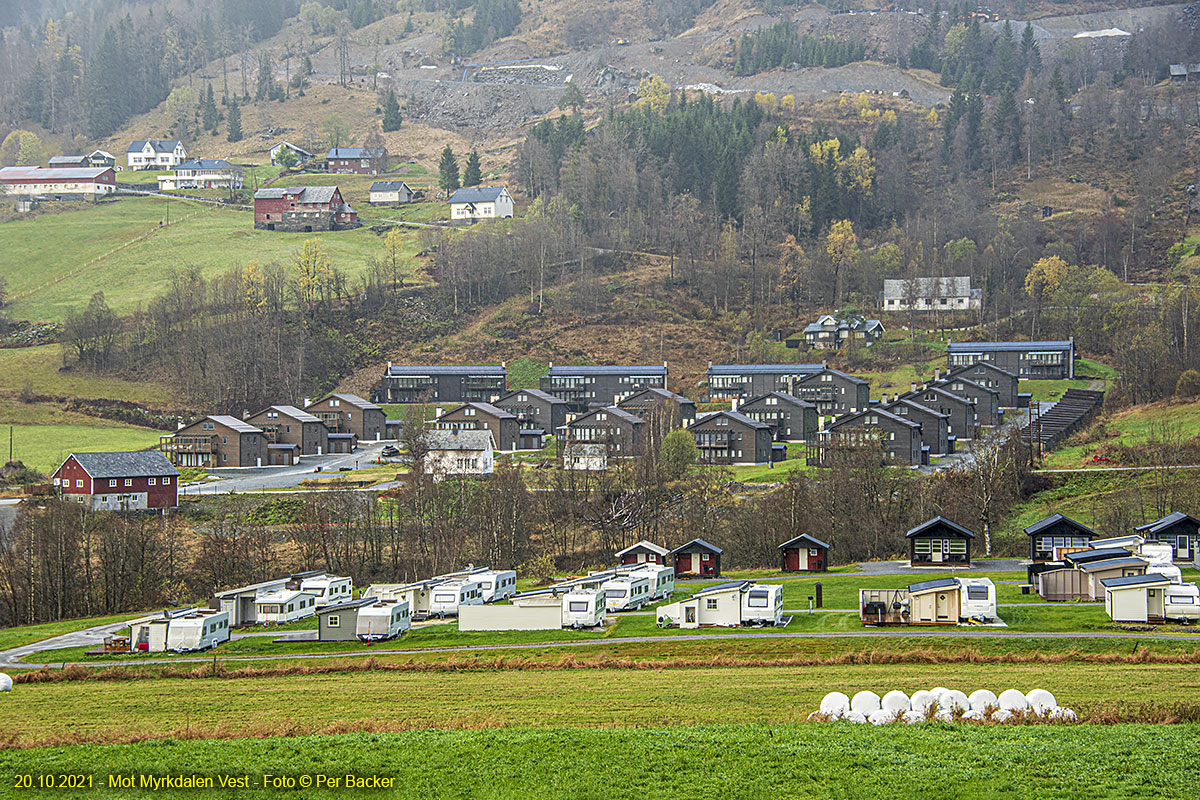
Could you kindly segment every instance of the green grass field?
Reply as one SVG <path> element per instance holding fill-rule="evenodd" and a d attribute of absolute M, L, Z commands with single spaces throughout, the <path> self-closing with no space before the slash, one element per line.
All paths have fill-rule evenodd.
<path fill-rule="evenodd" d="M 78 415 L 68 415 L 81 419 L 77 424 L 12 424 L 13 444 L 13 458 L 44 472 L 52 471 L 71 452 L 115 451 L 145 449 L 157 446 L 161 431 Z M 7 410 L 0 411 L 0 438 L 7 439 Z M 9 454 L 4 446 L 4 457 Z"/>
<path fill-rule="evenodd" d="M 170 398 L 169 392 L 161 385 L 148 381 L 135 381 L 104 375 L 94 375 L 78 367 L 63 371 L 62 345 L 52 344 L 33 347 L 0 349 L 0 392 L 22 392 L 28 385 L 36 394 L 54 395 L 71 397 L 130 401 L 153 406 L 165 402 Z"/>
<path fill-rule="evenodd" d="M 1102 421 L 1108 434 L 1106 438 L 1084 444 L 1072 444 L 1071 441 L 1047 455 L 1044 465 L 1048 468 L 1096 467 L 1117 466 L 1112 463 L 1091 461 L 1091 455 L 1106 444 L 1138 445 L 1163 435 L 1193 438 L 1200 436 L 1200 402 L 1185 402 L 1169 401 L 1119 411 L 1112 415 L 1104 417 Z"/>
<path fill-rule="evenodd" d="M 21 252 L 24 257 L 5 270 L 12 296 L 11 316 L 36 320 L 62 320 L 69 309 L 83 307 L 92 293 L 102 288 L 111 307 L 119 313 L 130 313 L 166 289 L 170 270 L 190 265 L 199 267 L 210 278 L 240 263 L 252 262 L 290 264 L 293 255 L 307 238 L 321 238 L 335 265 L 352 281 L 366 271 L 368 255 L 382 255 L 382 238 L 366 228 L 340 232 L 300 234 L 254 230 L 251 213 L 185 201 L 171 201 L 171 226 L 160 228 L 168 201 L 148 198 L 126 199 L 81 210 L 0 224 L 0 252 Z M 406 232 L 404 258 L 409 261 L 420 248 L 416 232 Z"/>

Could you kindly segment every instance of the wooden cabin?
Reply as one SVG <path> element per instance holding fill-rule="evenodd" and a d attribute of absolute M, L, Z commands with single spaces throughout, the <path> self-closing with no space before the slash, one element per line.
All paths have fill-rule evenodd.
<path fill-rule="evenodd" d="M 825 571 L 829 565 L 828 557 L 829 545 L 806 534 L 801 535 L 779 545 L 781 566 L 781 571 L 788 572 L 813 571 L 818 572 Z"/>
<path fill-rule="evenodd" d="M 702 577 L 720 577 L 721 571 L 720 561 L 723 550 L 701 539 L 697 538 L 668 553 L 674 560 L 674 567 L 676 575 L 686 575 L 690 574 Z"/>
<path fill-rule="evenodd" d="M 1105 609 L 1113 622 L 1162 623 L 1165 619 L 1165 595 L 1171 584 L 1170 579 L 1158 574 L 1146 574 L 1105 579 L 1102 583 L 1105 589 Z"/>
<path fill-rule="evenodd" d="M 616 558 L 621 565 L 632 565 L 645 563 L 665 565 L 668 553 L 668 549 L 644 540 L 615 553 Z"/>
<path fill-rule="evenodd" d="M 1091 547 L 1091 540 L 1098 536 L 1093 530 L 1060 513 L 1055 513 L 1025 528 L 1024 532 L 1030 538 L 1030 559 L 1034 562 L 1061 561 L 1069 553 L 1087 550 Z"/>
<path fill-rule="evenodd" d="M 908 531 L 906 535 L 910 545 L 910 566 L 935 566 L 943 564 L 967 567 L 971 562 L 971 543 L 974 538 L 973 532 L 942 516 L 937 516 Z"/>
<path fill-rule="evenodd" d="M 1066 601 L 1089 601 L 1096 602 L 1104 600 L 1105 592 L 1102 581 L 1111 578 L 1146 574 L 1147 561 L 1131 555 L 1120 557 L 1089 561 L 1074 565 L 1065 565 L 1059 569 L 1051 569 L 1038 573 L 1034 579 L 1037 592 L 1044 600 L 1055 602 Z"/>

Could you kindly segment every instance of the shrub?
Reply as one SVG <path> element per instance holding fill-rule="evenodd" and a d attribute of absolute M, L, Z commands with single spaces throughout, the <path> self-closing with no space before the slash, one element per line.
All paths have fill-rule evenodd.
<path fill-rule="evenodd" d="M 1175 391 L 1175 395 L 1182 398 L 1193 398 L 1200 395 L 1200 371 L 1193 369 L 1188 369 L 1181 374 L 1176 384 Z"/>

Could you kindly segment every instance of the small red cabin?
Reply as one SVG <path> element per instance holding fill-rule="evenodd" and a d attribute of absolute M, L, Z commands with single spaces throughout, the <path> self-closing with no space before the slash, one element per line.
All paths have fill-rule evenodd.
<path fill-rule="evenodd" d="M 825 571 L 828 567 L 828 545 L 806 534 L 802 534 L 778 546 L 781 554 L 781 570 L 785 572 L 814 571 Z"/>
<path fill-rule="evenodd" d="M 674 567 L 676 575 L 694 575 L 702 577 L 719 577 L 721 573 L 721 566 L 720 561 L 723 550 L 701 539 L 697 538 L 680 547 L 673 550 L 668 554 L 674 558 Z"/>
<path fill-rule="evenodd" d="M 614 554 L 621 565 L 633 565 L 645 563 L 657 564 L 665 566 L 668 553 L 667 549 L 646 541 L 641 541 Z"/>

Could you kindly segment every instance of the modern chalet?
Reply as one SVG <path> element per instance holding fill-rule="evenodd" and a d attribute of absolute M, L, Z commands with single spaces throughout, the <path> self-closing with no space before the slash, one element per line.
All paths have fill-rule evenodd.
<path fill-rule="evenodd" d="M 472 402 L 457 406 L 439 414 L 434 421 L 433 427 L 439 430 L 477 430 L 486 429 L 491 431 L 497 449 L 502 452 L 511 452 L 521 449 L 521 424 L 515 414 L 488 403 Z"/>
<path fill-rule="evenodd" d="M 910 548 L 910 565 L 915 567 L 948 564 L 959 566 L 969 566 L 971 561 L 971 543 L 974 538 L 974 533 L 966 528 L 942 516 L 937 516 L 908 531 L 906 535 Z"/>
<path fill-rule="evenodd" d="M 635 365 L 557 366 L 550 364 L 547 374 L 539 379 L 539 389 L 567 402 L 570 411 L 582 412 L 595 405 L 614 405 L 636 393 L 648 388 L 666 388 L 668 372 L 666 363 L 659 365 Z"/>
<path fill-rule="evenodd" d="M 791 393 L 791 388 L 794 383 L 825 368 L 825 363 L 811 364 L 714 364 L 710 362 L 706 374 L 707 394 L 705 399 L 710 402 L 737 400 L 742 400 L 776 391 Z"/>
<path fill-rule="evenodd" d="M 1018 408 L 1019 392 L 1019 379 L 1015 374 L 986 361 L 978 361 L 973 364 L 957 367 L 949 370 L 944 377 L 945 381 L 955 378 L 964 378 L 982 386 L 997 391 L 1000 408 Z"/>
<path fill-rule="evenodd" d="M 328 429 L 320 418 L 293 406 L 287 405 L 274 405 L 246 418 L 246 422 L 262 430 L 266 436 L 270 447 L 291 445 L 298 448 L 298 455 L 322 455 L 329 452 Z"/>
<path fill-rule="evenodd" d="M 645 419 L 654 409 L 665 409 L 669 416 L 669 427 L 673 428 L 690 426 L 696 420 L 696 407 L 694 402 L 670 390 L 658 388 L 648 388 L 630 395 L 617 403 L 618 407 Z"/>
<path fill-rule="evenodd" d="M 988 362 L 1023 379 L 1073 379 L 1075 374 L 1074 366 L 1075 354 L 1073 339 L 1067 340 L 1019 342 L 952 342 L 947 345 L 947 367 L 951 370 L 981 362 Z"/>
<path fill-rule="evenodd" d="M 694 424 L 687 429 L 692 435 L 699 452 L 698 462 L 705 464 L 765 464 L 771 462 L 773 437 L 770 426 L 734 411 L 720 411 L 700 415 Z"/>
<path fill-rule="evenodd" d="M 371 400 L 380 403 L 409 404 L 424 402 L 458 403 L 469 402 L 494 402 L 507 393 L 506 382 L 507 371 L 504 365 L 429 366 L 425 365 L 396 365 L 389 363 L 380 383 L 371 390 Z"/>
<path fill-rule="evenodd" d="M 52 485 L 62 498 L 85 505 L 95 510 L 127 511 L 132 510 L 163 510 L 177 507 L 177 483 L 180 473 L 160 452 L 155 451 L 72 453 L 52 474 Z"/>
<path fill-rule="evenodd" d="M 268 463 L 267 437 L 262 430 L 242 420 L 226 415 L 211 415 L 181 428 L 172 435 L 160 437 L 160 450 L 176 466 L 209 468 L 262 466 Z"/>
<path fill-rule="evenodd" d="M 931 385 L 972 402 L 974 406 L 977 424 L 988 426 L 997 426 L 1003 421 L 999 391 L 989 388 L 962 376 L 939 380 L 935 380 Z"/>
<path fill-rule="evenodd" d="M 824 367 L 819 370 L 793 382 L 792 395 L 815 405 L 820 415 L 829 416 L 856 412 L 867 408 L 870 403 L 869 397 L 870 387 L 867 381 L 833 368 Z"/>
<path fill-rule="evenodd" d="M 1200 521 L 1182 512 L 1174 512 L 1152 522 L 1136 527 L 1135 531 L 1147 539 L 1153 539 L 1163 543 L 1170 543 L 1174 552 L 1174 560 L 1179 561 L 1196 560 L 1200 546 Z"/>
<path fill-rule="evenodd" d="M 567 424 L 558 440 L 565 448 L 581 445 L 597 445 L 602 449 L 605 459 L 629 457 L 641 455 L 644 423 L 641 418 L 614 406 L 598 407 L 582 414 Z"/>
<path fill-rule="evenodd" d="M 970 400 L 952 393 L 936 386 L 925 386 L 899 396 L 901 400 L 906 400 L 924 406 L 947 416 L 949 425 L 949 434 L 955 437 L 958 442 L 978 438 L 978 422 L 974 403 Z"/>
<path fill-rule="evenodd" d="M 898 464 L 914 466 L 922 464 L 922 427 L 920 423 L 899 416 L 881 408 L 872 408 L 840 416 L 826 428 L 821 438 L 821 451 L 825 450 L 837 440 L 853 443 L 879 441 L 885 455 Z M 826 452 L 821 452 L 817 457 L 816 464 L 825 463 Z"/>
<path fill-rule="evenodd" d="M 294 232 L 335 231 L 359 227 L 357 212 L 345 203 L 337 186 L 310 186 L 306 187 L 265 188 L 259 189 L 254 196 L 255 229 Z"/>
<path fill-rule="evenodd" d="M 814 439 L 817 435 L 819 413 L 816 405 L 784 392 L 775 391 L 754 397 L 736 405 L 735 410 L 749 418 L 768 425 L 776 442 L 802 442 Z"/>
<path fill-rule="evenodd" d="M 806 534 L 802 534 L 779 545 L 780 557 L 780 570 L 786 572 L 815 571 L 826 571 L 829 563 L 828 557 L 829 545 Z"/>
<path fill-rule="evenodd" d="M 379 441 L 386 437 L 386 416 L 380 407 L 355 395 L 346 393 L 334 393 L 304 407 L 304 411 L 322 420 L 328 429 L 331 439 L 337 434 L 355 436 L 358 441 Z"/>
<path fill-rule="evenodd" d="M 495 406 L 516 415 L 523 430 L 541 430 L 551 436 L 567 423 L 568 404 L 563 400 L 539 389 L 521 389 L 509 393 L 494 402 Z"/>
<path fill-rule="evenodd" d="M 1090 550 L 1092 539 L 1098 538 L 1094 530 L 1060 513 L 1055 513 L 1040 520 L 1023 529 L 1030 541 L 1030 559 L 1034 562 L 1060 561 L 1070 553 Z"/>
<path fill-rule="evenodd" d="M 883 405 L 882 409 L 902 418 L 920 424 L 922 445 L 929 448 L 930 455 L 944 455 L 952 452 L 949 435 L 949 417 L 929 407 L 907 400 L 898 400 L 892 403 Z"/>
<path fill-rule="evenodd" d="M 804 345 L 812 349 L 839 349 L 848 342 L 855 341 L 865 346 L 869 346 L 879 341 L 885 331 L 884 327 L 878 319 L 838 319 L 833 315 L 827 314 L 820 317 L 803 330 Z"/>

